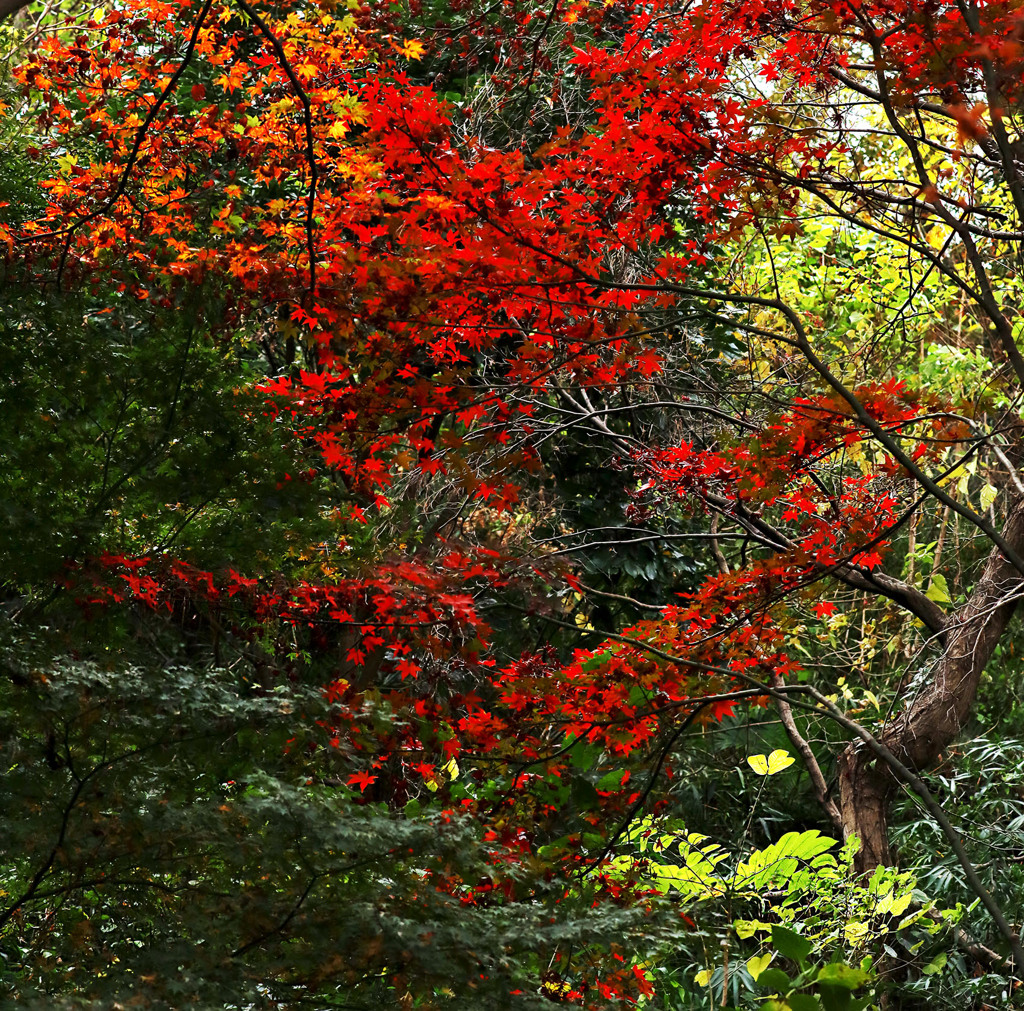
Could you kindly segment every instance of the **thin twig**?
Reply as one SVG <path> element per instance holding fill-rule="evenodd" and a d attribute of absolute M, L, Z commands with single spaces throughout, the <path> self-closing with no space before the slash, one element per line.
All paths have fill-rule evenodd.
<path fill-rule="evenodd" d="M 271 45 L 303 108 L 303 116 L 306 146 L 306 154 L 310 175 L 310 184 L 307 197 L 306 220 L 306 241 L 309 264 L 309 297 L 314 298 L 317 280 L 314 235 L 315 222 L 314 218 L 315 204 L 319 174 L 316 159 L 313 126 L 313 116 L 312 105 L 309 97 L 292 68 L 282 45 L 260 16 L 246 0 L 237 0 L 240 7 L 244 10 Z"/>

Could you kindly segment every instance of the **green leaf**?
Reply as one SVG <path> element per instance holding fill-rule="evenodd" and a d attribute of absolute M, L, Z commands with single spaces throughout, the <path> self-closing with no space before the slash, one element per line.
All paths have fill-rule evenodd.
<path fill-rule="evenodd" d="M 563 836 L 547 844 L 539 847 L 537 851 L 538 855 L 546 858 L 556 856 L 564 852 L 569 842 L 569 836 Z"/>
<path fill-rule="evenodd" d="M 819 992 L 820 1000 L 826 1011 L 851 1011 L 852 1004 L 850 991 L 837 986 L 821 985 Z"/>
<path fill-rule="evenodd" d="M 809 861 L 821 855 L 836 845 L 835 840 L 822 836 L 816 829 L 800 833 L 787 833 L 777 842 L 752 854 L 736 868 L 735 883 L 738 890 L 749 889 L 760 890 L 775 884 L 789 885 L 799 861 Z"/>
<path fill-rule="evenodd" d="M 574 745 L 569 754 L 571 765 L 582 770 L 587 770 L 591 769 L 601 756 L 603 749 L 599 746 L 579 743 Z"/>
<path fill-rule="evenodd" d="M 581 665 L 581 669 L 585 672 L 589 673 L 599 669 L 613 658 L 613 653 L 609 651 L 604 651 L 593 656 L 586 661 Z"/>
<path fill-rule="evenodd" d="M 596 810 L 600 805 L 600 797 L 596 789 L 588 780 L 577 777 L 572 780 L 571 795 L 576 805 L 579 810 Z"/>
<path fill-rule="evenodd" d="M 937 603 L 951 603 L 947 581 L 942 573 L 933 573 L 926 594 L 928 598 Z"/>
<path fill-rule="evenodd" d="M 596 785 L 596 789 L 604 791 L 614 791 L 620 789 L 622 779 L 625 773 L 625 769 L 618 769 L 607 773 L 600 778 Z"/>
<path fill-rule="evenodd" d="M 838 962 L 823 966 L 820 970 L 817 977 L 819 983 L 843 988 L 852 991 L 862 986 L 871 980 L 873 974 L 862 969 L 852 967 L 842 962 Z"/>
<path fill-rule="evenodd" d="M 912 891 L 908 890 L 901 895 L 897 895 L 890 891 L 879 900 L 876 910 L 876 915 L 882 915 L 899 916 L 906 911 L 912 901 L 913 895 Z"/>
<path fill-rule="evenodd" d="M 820 1011 L 821 1007 L 819 1000 L 815 995 L 801 994 L 792 994 L 787 997 L 787 1002 L 792 1011 Z"/>
<path fill-rule="evenodd" d="M 772 941 L 774 946 L 782 955 L 799 963 L 804 961 L 811 952 L 813 947 L 811 942 L 797 933 L 785 927 L 777 925 L 772 928 Z"/>
<path fill-rule="evenodd" d="M 758 985 L 770 990 L 782 992 L 788 991 L 792 985 L 790 978 L 783 970 L 775 968 L 769 968 L 762 971 L 757 981 Z"/>
<path fill-rule="evenodd" d="M 947 961 L 947 956 L 945 952 L 941 952 L 921 970 L 924 975 L 934 975 L 940 973 L 946 965 Z"/>
<path fill-rule="evenodd" d="M 772 924 L 761 921 L 736 920 L 733 924 L 733 928 L 740 939 L 748 939 L 758 932 L 770 931 Z"/>

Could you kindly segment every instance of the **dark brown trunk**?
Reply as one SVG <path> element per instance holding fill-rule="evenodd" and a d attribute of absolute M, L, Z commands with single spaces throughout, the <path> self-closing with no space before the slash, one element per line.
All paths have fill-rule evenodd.
<path fill-rule="evenodd" d="M 957 738 L 973 706 L 982 673 L 1015 610 L 1017 595 L 1024 592 L 1024 578 L 995 548 L 967 602 L 951 615 L 946 627 L 946 647 L 931 681 L 909 700 L 905 709 L 879 733 L 879 739 L 899 760 L 917 772 L 933 767 L 942 752 Z M 852 742 L 839 759 L 839 804 L 845 838 L 856 834 L 862 842 L 856 866 L 864 873 L 890 861 L 887 816 L 898 785 L 888 770 L 859 742 Z M 1024 499 L 1013 504 L 1001 535 L 1015 552 L 1024 551 Z"/>
<path fill-rule="evenodd" d="M 30 0 L 0 0 L 0 23 L 9 16 L 27 6 Z"/>

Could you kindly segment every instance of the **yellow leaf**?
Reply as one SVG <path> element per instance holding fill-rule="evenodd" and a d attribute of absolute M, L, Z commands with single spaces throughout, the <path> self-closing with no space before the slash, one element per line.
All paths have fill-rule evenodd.
<path fill-rule="evenodd" d="M 770 776 L 782 771 L 794 763 L 795 759 L 791 757 L 787 751 L 779 749 L 766 756 L 762 754 L 749 756 L 747 761 L 753 771 L 760 776 Z"/>
<path fill-rule="evenodd" d="M 869 931 L 868 924 L 861 922 L 851 921 L 844 927 L 844 932 L 847 943 L 853 945 L 857 945 L 863 942 L 867 936 Z"/>
<path fill-rule="evenodd" d="M 751 976 L 755 982 L 770 963 L 774 956 L 774 952 L 769 952 L 759 956 L 754 956 L 747 960 L 746 965 Z"/>
<path fill-rule="evenodd" d="M 564 997 L 570 993 L 572 989 L 570 984 L 564 981 L 548 980 L 542 983 L 542 988 L 546 994 L 558 998 Z"/>
<path fill-rule="evenodd" d="M 959 465 L 954 469 L 940 479 L 939 478 L 938 484 L 945 486 L 955 481 L 958 482 L 968 473 L 963 465 Z"/>
<path fill-rule="evenodd" d="M 759 932 L 770 932 L 772 928 L 772 924 L 764 921 L 750 920 L 737 920 L 733 922 L 733 927 L 737 935 L 741 939 L 747 939 Z"/>
<path fill-rule="evenodd" d="M 426 51 L 426 46 L 419 41 L 406 39 L 403 45 L 397 48 L 401 55 L 408 59 L 415 60 L 421 60 Z"/>
<path fill-rule="evenodd" d="M 697 985 L 702 987 L 709 986 L 712 974 L 712 970 L 708 969 L 705 969 L 695 975 L 694 979 Z"/>

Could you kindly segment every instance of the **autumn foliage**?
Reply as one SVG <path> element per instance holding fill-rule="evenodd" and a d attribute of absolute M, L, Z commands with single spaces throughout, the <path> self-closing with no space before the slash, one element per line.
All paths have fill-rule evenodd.
<path fill-rule="evenodd" d="M 125 0 L 39 33 L 12 72 L 19 100 L 35 119 L 29 149 L 46 202 L 40 214 L 0 218 L 7 275 L 22 284 L 91 292 L 173 313 L 198 291 L 215 303 L 203 340 L 260 362 L 241 409 L 286 435 L 295 460 L 274 482 L 325 489 L 319 540 L 299 544 L 290 558 L 235 558 L 209 565 L 119 531 L 76 557 L 53 558 L 53 586 L 84 617 L 149 614 L 193 630 L 217 661 L 253 656 L 262 690 L 313 678 L 329 708 L 301 746 L 330 764 L 353 806 L 378 803 L 399 812 L 415 797 L 476 821 L 493 859 L 491 877 L 471 882 L 439 872 L 426 884 L 470 907 L 530 901 L 528 866 L 571 891 L 586 878 L 595 901 L 645 910 L 656 900 L 641 874 L 610 865 L 623 819 L 665 807 L 651 785 L 674 774 L 670 747 L 682 730 L 721 721 L 808 676 L 791 646 L 808 621 L 833 616 L 830 585 L 876 592 L 931 621 L 935 604 L 885 571 L 921 499 L 920 472 L 940 472 L 969 457 L 985 401 L 921 387 L 872 367 L 829 365 L 827 347 L 771 293 L 721 275 L 730 243 L 798 238 L 807 202 L 857 217 L 874 208 L 865 175 L 839 191 L 853 136 L 805 113 L 803 103 L 827 106 L 848 88 L 886 106 L 895 136 L 908 109 L 938 110 L 952 125 L 952 148 L 994 144 L 1021 97 L 1022 25 L 1014 4 L 800 2 L 500 4 L 492 17 L 453 2 L 433 24 L 395 7 Z M 666 515 L 704 529 L 714 516 L 735 527 L 743 550 L 616 629 L 595 629 L 569 606 L 591 594 L 582 570 L 558 552 L 497 534 L 540 509 L 555 411 L 568 390 L 590 409 L 565 425 L 603 424 L 611 443 L 607 472 L 625 490 L 621 529 L 640 533 Z M 657 432 L 614 426 L 611 398 L 708 414 L 713 398 L 671 392 L 680 363 L 671 335 L 696 321 L 734 351 L 742 342 L 784 376 L 758 386 L 758 409 L 719 416 L 717 430 L 666 424 Z M 597 1007 L 643 1000 L 652 987 L 643 970 L 609 950 L 538 984 L 550 999 Z M 892 198 L 924 221 L 968 220 L 971 208 L 938 177 Z M 519 657 L 508 650 L 510 620 L 587 636 L 567 649 L 523 642 Z M 596 790 L 574 757 L 592 747 L 602 777 Z"/>

